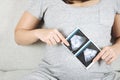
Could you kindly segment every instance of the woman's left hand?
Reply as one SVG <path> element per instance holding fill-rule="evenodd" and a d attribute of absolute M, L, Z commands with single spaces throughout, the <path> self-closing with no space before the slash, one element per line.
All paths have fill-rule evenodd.
<path fill-rule="evenodd" d="M 93 61 L 95 62 L 99 60 L 100 59 L 104 60 L 107 64 L 111 64 L 113 61 L 117 59 L 118 55 L 117 50 L 116 52 L 117 49 L 114 45 L 112 46 L 104 47 L 100 52 L 95 58 Z"/>

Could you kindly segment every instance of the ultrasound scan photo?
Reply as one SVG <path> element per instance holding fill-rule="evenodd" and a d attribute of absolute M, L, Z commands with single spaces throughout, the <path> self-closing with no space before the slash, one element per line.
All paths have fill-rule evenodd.
<path fill-rule="evenodd" d="M 86 48 L 84 51 L 85 62 L 89 62 L 90 61 L 96 56 L 97 52 L 96 50 L 92 49 Z"/>
<path fill-rule="evenodd" d="M 85 37 L 79 36 L 80 35 L 75 35 L 70 39 L 72 50 L 73 51 L 77 50 L 86 40 Z"/>
<path fill-rule="evenodd" d="M 76 29 L 66 38 L 70 45 L 71 46 L 66 46 L 70 51 L 71 52 L 78 58 L 80 62 L 82 62 L 85 67 L 88 68 L 91 66 L 93 60 L 100 51 L 100 50 L 87 36 L 78 28 Z"/>

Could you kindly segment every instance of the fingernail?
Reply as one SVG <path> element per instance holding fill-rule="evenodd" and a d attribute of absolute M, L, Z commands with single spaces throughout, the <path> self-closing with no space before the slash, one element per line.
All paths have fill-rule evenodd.
<path fill-rule="evenodd" d="M 96 60 L 93 60 L 93 62 L 96 62 Z"/>
<path fill-rule="evenodd" d="M 70 46 L 69 42 L 68 44 L 67 42 L 67 46 Z"/>

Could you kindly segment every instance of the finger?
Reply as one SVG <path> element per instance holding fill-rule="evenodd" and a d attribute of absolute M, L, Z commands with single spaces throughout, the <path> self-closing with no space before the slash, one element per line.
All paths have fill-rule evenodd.
<path fill-rule="evenodd" d="M 93 62 L 97 62 L 106 51 L 106 49 L 104 49 L 94 58 Z"/>
<path fill-rule="evenodd" d="M 102 56 L 101 58 L 104 60 L 105 59 L 109 56 L 110 52 L 106 51 Z"/>
<path fill-rule="evenodd" d="M 68 42 L 61 33 L 56 30 L 56 32 L 58 36 L 62 41 L 65 45 L 69 46 L 69 43 Z"/>
<path fill-rule="evenodd" d="M 53 35 L 54 38 L 57 43 L 61 42 L 60 41 L 60 38 L 56 35 Z"/>
<path fill-rule="evenodd" d="M 105 62 L 108 62 L 111 58 L 112 60 L 112 55 L 109 55 L 109 56 L 105 58 Z"/>
<path fill-rule="evenodd" d="M 49 37 L 49 39 L 51 43 L 51 45 L 53 45 L 57 44 L 57 43 L 54 38 L 54 34 L 55 36 L 54 32 L 50 32 Z"/>
<path fill-rule="evenodd" d="M 107 63 L 107 64 L 111 64 L 115 59 L 116 58 L 114 58 L 110 59 Z"/>
<path fill-rule="evenodd" d="M 52 37 L 51 36 L 50 40 L 52 44 L 53 45 L 57 44 L 56 40 Z"/>
<path fill-rule="evenodd" d="M 49 40 L 50 39 L 46 40 L 46 42 L 48 45 L 52 45 L 51 41 Z"/>

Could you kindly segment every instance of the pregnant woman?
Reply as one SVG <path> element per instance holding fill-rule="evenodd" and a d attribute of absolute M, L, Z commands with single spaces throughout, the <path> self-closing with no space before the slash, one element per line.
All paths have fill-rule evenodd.
<path fill-rule="evenodd" d="M 15 39 L 17 43 L 18 44 L 23 45 L 27 45 L 32 44 L 40 40 L 41 41 L 47 45 L 43 46 L 45 47 L 45 54 L 39 65 L 39 68 L 21 80 L 119 80 L 118 76 L 116 72 L 112 70 L 110 64 L 117 58 L 120 53 L 120 0 L 30 0 L 29 6 L 27 10 L 25 11 L 16 28 L 15 33 Z M 69 44 L 65 38 L 65 37 L 69 35 L 71 31 L 73 31 L 78 26 L 81 30 L 83 32 L 97 45 L 102 49 L 100 53 L 96 56 L 94 60 L 93 60 L 95 63 L 91 68 L 87 70 L 83 67 L 81 62 L 71 53 L 67 51 L 67 49 L 60 43 L 63 43 L 68 46 L 69 46 Z M 110 42 L 111 38 L 111 32 L 114 39 L 114 43 L 113 44 Z M 37 28 L 38 24 L 42 23 L 43 22 L 44 22 L 41 28 Z"/>

